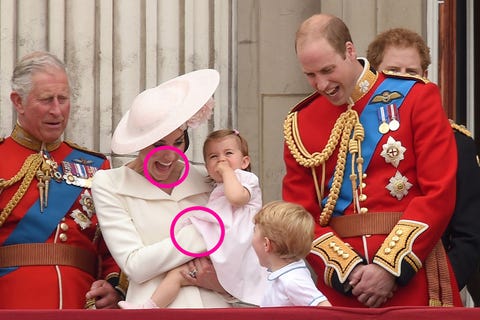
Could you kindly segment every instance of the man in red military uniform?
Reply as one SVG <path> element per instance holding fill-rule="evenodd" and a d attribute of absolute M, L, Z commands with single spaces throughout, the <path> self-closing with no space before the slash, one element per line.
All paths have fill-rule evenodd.
<path fill-rule="evenodd" d="M 453 273 L 440 240 L 453 212 L 455 201 L 455 175 L 457 167 L 456 146 L 436 85 L 417 77 L 398 77 L 376 72 L 365 59 L 358 59 L 349 31 L 342 20 L 332 16 L 320 14 L 307 19 L 297 32 L 296 50 L 303 72 L 316 92 L 297 105 L 287 116 L 284 129 L 286 174 L 283 181 L 283 199 L 303 205 L 316 219 L 316 237 L 308 260 L 318 276 L 317 284 L 334 306 L 371 307 L 402 305 L 462 305 Z"/>
<path fill-rule="evenodd" d="M 119 269 L 107 250 L 100 233 L 89 188 L 92 176 L 97 170 L 109 168 L 109 162 L 102 156 L 61 140 L 61 136 L 67 124 L 70 108 L 70 87 L 64 64 L 50 53 L 35 52 L 21 59 L 13 72 L 11 100 L 17 112 L 17 123 L 10 137 L 0 140 L 0 153 L 3 159 L 0 165 L 0 270 L 0 308 L 17 309 L 59 309 L 93 307 L 100 308 L 114 308 L 122 295 L 118 292 Z"/>

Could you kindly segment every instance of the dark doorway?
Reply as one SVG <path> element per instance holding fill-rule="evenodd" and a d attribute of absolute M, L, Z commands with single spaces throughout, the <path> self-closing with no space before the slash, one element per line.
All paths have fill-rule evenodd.
<path fill-rule="evenodd" d="M 466 18 L 467 10 L 466 1 L 457 1 L 456 4 L 456 47 L 456 96 L 455 121 L 459 124 L 466 125 L 467 117 L 467 25 Z"/>
<path fill-rule="evenodd" d="M 475 57 L 480 57 L 480 1 L 449 0 L 445 0 L 439 4 L 439 79 L 438 83 L 442 94 L 443 104 L 449 118 L 460 124 L 467 125 L 467 109 L 473 108 L 474 133 L 472 132 L 477 145 L 477 150 L 480 150 L 480 106 L 476 106 L 480 103 L 480 61 Z M 467 70 L 473 71 L 473 93 L 467 92 L 467 86 L 472 85 L 467 78 Z M 467 17 L 470 15 L 468 3 L 473 6 L 473 25 L 467 24 Z M 473 61 L 467 61 L 467 54 L 469 49 L 473 51 Z M 468 104 L 468 94 L 473 95 L 473 106 Z M 467 37 L 472 35 L 473 43 L 467 46 Z"/>
<path fill-rule="evenodd" d="M 480 105 L 479 107 L 480 99 L 480 59 L 476 59 L 480 56 L 480 3 L 477 1 L 473 1 L 474 13 L 473 21 L 474 55 L 474 66 L 473 64 L 474 72 L 474 114 L 475 130 L 474 135 L 477 145 L 477 150 L 480 150 Z"/>

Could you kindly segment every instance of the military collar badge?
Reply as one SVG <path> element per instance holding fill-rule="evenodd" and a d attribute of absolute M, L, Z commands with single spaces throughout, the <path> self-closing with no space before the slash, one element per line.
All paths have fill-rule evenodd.
<path fill-rule="evenodd" d="M 370 63 L 365 59 L 360 59 L 360 60 L 364 66 L 363 71 L 360 77 L 357 81 L 356 85 L 351 95 L 352 101 L 355 102 L 362 98 L 373 86 L 377 79 L 378 75 L 375 71 L 370 68 Z"/>

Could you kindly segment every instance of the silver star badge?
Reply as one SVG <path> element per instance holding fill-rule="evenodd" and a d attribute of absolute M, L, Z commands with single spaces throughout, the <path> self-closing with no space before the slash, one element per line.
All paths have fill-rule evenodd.
<path fill-rule="evenodd" d="M 408 190 L 412 187 L 412 185 L 405 176 L 401 175 L 399 171 L 397 171 L 394 177 L 389 178 L 390 183 L 385 187 L 390 191 L 390 194 L 400 200 L 405 196 L 408 194 Z"/>
<path fill-rule="evenodd" d="M 387 143 L 382 146 L 383 150 L 380 155 L 384 158 L 387 163 L 391 163 L 394 167 L 398 167 L 400 161 L 404 159 L 404 154 L 406 150 L 406 148 L 401 145 L 401 142 L 397 141 L 393 138 L 390 136 L 387 141 Z"/>

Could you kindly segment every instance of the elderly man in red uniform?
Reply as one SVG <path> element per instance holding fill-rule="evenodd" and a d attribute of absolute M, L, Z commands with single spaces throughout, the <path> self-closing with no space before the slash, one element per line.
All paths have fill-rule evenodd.
<path fill-rule="evenodd" d="M 454 210 L 457 161 L 455 143 L 448 120 L 443 110 L 438 88 L 419 77 L 400 77 L 376 72 L 365 59 L 358 59 L 349 31 L 343 21 L 333 16 L 321 14 L 312 16 L 301 25 L 296 35 L 296 52 L 303 71 L 315 92 L 291 110 L 284 123 L 286 174 L 283 181 L 283 199 L 303 205 L 316 218 L 316 237 L 308 260 L 318 276 L 317 284 L 334 306 L 362 307 L 379 307 L 399 305 L 429 305 L 462 306 L 453 273 L 440 240 Z"/>
<path fill-rule="evenodd" d="M 109 164 L 105 157 L 61 140 L 61 136 L 67 124 L 70 110 L 70 87 L 64 64 L 52 54 L 44 52 L 34 52 L 21 59 L 13 71 L 11 99 L 17 113 L 17 123 L 10 137 L 0 140 L 0 150 L 3 160 L 0 166 L 0 294 L 0 308 L 17 309 L 59 309 L 93 307 L 100 308 L 115 307 L 121 296 L 118 290 L 119 269 L 110 255 L 101 237 L 89 188 L 92 176 L 99 169 L 109 168 Z"/>

